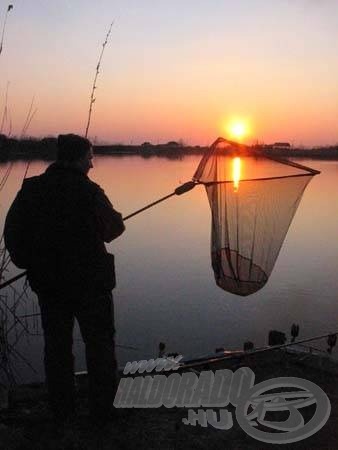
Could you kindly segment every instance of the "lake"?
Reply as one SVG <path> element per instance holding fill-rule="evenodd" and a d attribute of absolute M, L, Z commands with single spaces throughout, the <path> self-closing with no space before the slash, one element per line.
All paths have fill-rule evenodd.
<path fill-rule="evenodd" d="M 308 185 L 289 230 L 270 278 L 265 287 L 256 293 L 244 298 L 225 292 L 216 286 L 210 260 L 210 209 L 205 189 L 201 186 L 179 197 L 174 197 L 127 221 L 125 234 L 107 246 L 115 254 L 117 281 L 114 297 L 119 364 L 123 365 L 126 361 L 157 356 L 159 342 L 166 342 L 167 350 L 194 356 L 211 352 L 217 347 L 241 349 L 245 340 L 253 341 L 256 346 L 266 345 L 269 330 L 276 329 L 290 334 L 291 324 L 300 324 L 300 339 L 338 330 L 338 161 L 296 160 L 322 172 Z M 171 192 L 180 184 L 191 179 L 200 159 L 200 155 L 186 156 L 179 160 L 155 157 L 147 158 L 132 155 L 128 156 L 96 156 L 90 177 L 101 185 L 117 210 L 125 216 L 137 209 Z M 23 381 L 43 380 L 42 349 L 42 338 L 22 333 L 17 348 L 36 368 L 36 375 L 18 357 L 16 367 Z M 0 208 L 0 225 L 2 230 L 5 215 L 22 181 L 26 166 L 24 161 L 14 162 L 9 179 L 1 193 Z M 75 340 L 76 370 L 85 370 L 83 346 L 76 328 Z M 29 299 L 23 301 L 17 313 L 23 315 L 38 311 L 36 297 L 29 291 Z M 48 166 L 46 162 L 32 161 L 27 176 L 39 174 Z M 41 333 L 41 328 L 35 319 L 23 319 L 32 333 Z M 1 180 L 9 163 L 1 163 L 0 168 Z M 6 277 L 17 274 L 18 270 L 11 267 Z M 13 297 L 12 292 L 8 289 L 0 293 Z M 23 283 L 17 282 L 18 290 Z"/>

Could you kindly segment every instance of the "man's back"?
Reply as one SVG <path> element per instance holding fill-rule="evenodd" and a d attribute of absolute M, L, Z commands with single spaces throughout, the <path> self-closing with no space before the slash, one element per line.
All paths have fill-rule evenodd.
<path fill-rule="evenodd" d="M 25 180 L 21 193 L 24 199 L 27 220 L 26 234 L 29 255 L 28 276 L 32 288 L 38 292 L 45 291 L 84 291 L 102 289 L 112 289 L 115 283 L 114 272 L 112 265 L 112 255 L 108 255 L 105 248 L 104 241 L 100 228 L 100 209 L 105 209 L 111 214 L 110 221 L 112 227 L 114 219 L 116 227 L 124 228 L 120 214 L 115 212 L 99 186 L 94 183 L 84 174 L 77 169 L 65 167 L 59 164 L 52 164 L 43 175 Z M 102 208 L 102 198 L 106 202 Z"/>

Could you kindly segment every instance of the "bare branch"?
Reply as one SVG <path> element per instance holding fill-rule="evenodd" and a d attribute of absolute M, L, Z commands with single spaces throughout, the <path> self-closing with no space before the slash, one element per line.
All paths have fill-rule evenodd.
<path fill-rule="evenodd" d="M 85 137 L 87 137 L 91 119 L 93 104 L 95 102 L 94 93 L 95 89 L 97 89 L 96 83 L 99 73 L 99 69 L 101 64 L 103 53 L 109 38 L 114 21 L 110 24 L 110 26 L 106 36 L 104 43 L 103 42 L 102 47 L 98 62 L 96 68 L 96 70 L 93 82 L 92 87 L 89 106 L 88 117 L 85 133 Z"/>
<path fill-rule="evenodd" d="M 8 14 L 11 9 L 13 9 L 13 5 L 11 3 L 8 7 L 6 12 L 3 26 L 2 31 L 0 45 L 0 55 L 2 52 L 4 39 L 6 26 Z"/>

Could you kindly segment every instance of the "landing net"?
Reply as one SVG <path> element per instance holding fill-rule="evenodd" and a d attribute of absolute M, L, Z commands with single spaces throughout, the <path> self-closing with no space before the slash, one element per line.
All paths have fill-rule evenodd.
<path fill-rule="evenodd" d="M 217 285 L 228 292 L 243 296 L 247 296 L 261 289 L 266 283 L 271 273 L 290 225 L 306 187 L 314 175 L 319 172 L 299 164 L 265 155 L 264 153 L 219 138 L 203 157 L 192 179 L 205 185 L 211 209 L 212 219 L 211 244 L 211 253 L 212 265 Z"/>

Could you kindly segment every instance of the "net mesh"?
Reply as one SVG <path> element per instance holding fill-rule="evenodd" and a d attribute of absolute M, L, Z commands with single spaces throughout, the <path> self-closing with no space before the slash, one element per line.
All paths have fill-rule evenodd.
<path fill-rule="evenodd" d="M 194 176 L 196 182 L 204 183 L 210 204 L 212 216 L 211 249 L 212 265 L 217 285 L 228 292 L 244 296 L 254 293 L 265 285 L 272 271 L 287 232 L 298 206 L 306 186 L 316 172 L 304 166 L 264 157 L 262 154 L 249 152 L 247 148 L 242 148 L 225 142 L 217 143 L 217 140 L 202 160 Z"/>

